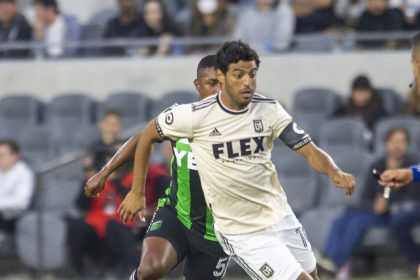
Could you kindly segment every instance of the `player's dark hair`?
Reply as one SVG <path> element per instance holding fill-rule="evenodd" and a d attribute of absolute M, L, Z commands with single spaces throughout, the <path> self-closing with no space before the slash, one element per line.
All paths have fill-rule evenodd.
<path fill-rule="evenodd" d="M 110 111 L 106 111 L 103 116 L 102 119 L 103 119 L 109 116 L 114 116 L 118 118 L 121 118 L 122 117 L 120 112 L 115 110 L 108 110 Z"/>
<path fill-rule="evenodd" d="M 202 71 L 207 68 L 215 68 L 216 66 L 216 55 L 214 54 L 210 55 L 208 55 L 202 58 L 199 63 L 197 69 L 197 77 L 199 77 L 201 72 Z"/>
<path fill-rule="evenodd" d="M 260 64 L 260 60 L 258 55 L 255 50 L 254 50 L 247 44 L 239 40 L 240 41 L 233 41 L 227 42 L 218 50 L 217 55 L 217 61 L 216 68 L 221 70 L 223 74 L 227 73 L 229 65 L 232 64 L 237 63 L 240 61 L 255 61 L 258 69 Z"/>
<path fill-rule="evenodd" d="M 9 139 L 0 139 L 0 146 L 4 145 L 9 147 L 9 148 L 13 153 L 18 154 L 20 153 L 20 148 L 16 141 Z"/>
<path fill-rule="evenodd" d="M 59 13 L 59 9 L 58 4 L 56 0 L 34 0 L 33 3 L 34 4 L 38 4 L 44 6 L 46 8 L 51 8 L 55 10 L 55 12 Z"/>
<path fill-rule="evenodd" d="M 407 129 L 403 127 L 394 127 L 390 129 L 389 129 L 386 134 L 384 138 L 386 144 L 389 140 L 395 133 L 399 133 L 399 132 L 404 134 L 408 145 L 410 142 L 410 134 L 409 134 Z"/>

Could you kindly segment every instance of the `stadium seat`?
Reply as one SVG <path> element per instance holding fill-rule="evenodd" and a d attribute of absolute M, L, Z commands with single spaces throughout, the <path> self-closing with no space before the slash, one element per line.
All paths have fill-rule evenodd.
<path fill-rule="evenodd" d="M 345 209 L 342 205 L 337 207 L 324 207 L 310 210 L 304 213 L 300 219 L 300 221 L 304 228 L 307 233 L 309 241 L 314 249 L 322 252 L 329 234 L 332 225 L 335 219 L 341 215 Z"/>
<path fill-rule="evenodd" d="M 272 154 L 272 161 L 276 167 L 281 185 L 286 193 L 288 201 L 297 216 L 298 216 L 315 205 L 316 197 L 317 178 L 314 170 L 309 165 L 303 157 L 285 146 L 278 145 L 274 147 Z"/>
<path fill-rule="evenodd" d="M 182 104 L 194 102 L 199 100 L 198 93 L 187 91 L 173 91 L 175 92 L 170 92 L 161 97 L 157 102 L 155 102 L 153 106 L 151 118 L 155 117 L 159 114 L 165 109 L 171 106 L 176 103 L 178 104 Z"/>
<path fill-rule="evenodd" d="M 150 114 L 151 100 L 145 95 L 141 93 L 135 92 L 119 92 L 111 95 L 100 105 L 98 120 L 100 120 L 104 114 L 108 111 L 116 111 L 120 113 L 122 117 L 123 128 L 126 129 L 148 121 Z"/>
<path fill-rule="evenodd" d="M 44 185 L 43 188 L 42 198 L 43 204 L 42 208 L 44 212 L 53 211 L 61 213 L 65 213 L 74 207 L 76 198 L 80 191 L 82 187 L 81 183 L 82 181 L 81 179 L 73 180 L 64 180 L 50 180 L 49 183 Z"/>
<path fill-rule="evenodd" d="M 331 117 L 337 110 L 341 103 L 341 99 L 338 94 L 328 89 L 320 88 L 308 88 L 300 90 L 295 94 L 292 107 L 292 111 L 293 117 L 296 123 L 305 130 L 315 139 L 319 139 L 320 128 L 322 123 L 323 122 Z"/>
<path fill-rule="evenodd" d="M 356 183 L 356 187 L 354 192 L 350 198 L 346 196 L 343 191 L 335 187 L 327 176 L 321 175 L 321 184 L 324 188 L 322 192 L 320 203 L 322 207 L 335 207 L 344 206 L 346 207 L 359 206 L 361 202 L 361 197 L 364 187 L 366 176 L 370 174 L 370 170 L 368 170 L 373 158 L 367 151 L 351 149 L 352 148 L 345 149 L 339 148 L 336 150 L 330 150 L 329 153 L 342 170 L 351 174 L 355 177 Z"/>
<path fill-rule="evenodd" d="M 371 133 L 366 127 L 362 121 L 351 118 L 336 118 L 328 121 L 322 124 L 319 142 L 320 146 L 325 150 L 341 148 L 350 148 L 359 149 L 367 151 L 369 147 L 369 143 L 372 137 Z"/>
<path fill-rule="evenodd" d="M 99 128 L 97 126 L 87 125 L 85 126 L 81 126 L 75 134 L 74 137 L 74 144 L 76 149 L 81 150 L 86 150 L 92 143 L 96 141 L 101 137 L 101 133 Z"/>
<path fill-rule="evenodd" d="M 2 133 L 3 134 L 12 138 L 16 138 L 24 126 L 30 125 L 34 125 L 40 123 L 43 111 L 43 106 L 41 102 L 37 99 L 31 96 L 27 95 L 11 95 L 4 97 L 0 100 L 0 137 Z"/>
<path fill-rule="evenodd" d="M 42 234 L 40 237 L 43 241 L 43 269 L 48 270 L 52 270 L 60 268 L 65 264 L 66 256 L 66 248 L 65 244 L 66 238 L 66 224 L 62 219 L 60 214 L 56 213 L 43 213 L 41 217 L 42 219 Z M 23 217 L 18 220 L 16 234 L 16 239 L 18 256 L 22 263 L 30 268 L 34 269 L 39 268 L 39 248 L 38 235 L 38 220 L 35 212 L 28 212 Z"/>
<path fill-rule="evenodd" d="M 409 133 L 411 139 L 409 149 L 412 153 L 417 153 L 420 146 L 420 121 L 418 118 L 410 117 L 395 117 L 391 118 L 387 118 L 382 120 L 377 123 L 374 129 L 374 147 L 375 155 L 381 155 L 385 153 L 385 146 L 384 139 L 388 131 L 393 128 L 400 127 L 406 128 Z"/>
<path fill-rule="evenodd" d="M 69 148 L 74 146 L 74 136 L 80 126 L 92 124 L 94 113 L 94 101 L 89 97 L 83 94 L 73 93 L 56 96 L 49 104 L 47 110 L 46 124 L 50 126 L 52 130 L 54 140 L 59 148 L 55 150 L 60 154 L 67 152 Z"/>
<path fill-rule="evenodd" d="M 400 113 L 402 108 L 402 101 L 401 97 L 397 92 L 392 89 L 388 88 L 379 88 L 375 90 L 379 95 L 382 98 L 386 113 L 391 116 L 395 115 Z"/>
<path fill-rule="evenodd" d="M 23 158 L 28 160 L 29 164 L 36 168 L 40 165 L 52 159 L 54 152 L 54 145 L 52 136 L 51 129 L 44 126 L 28 126 L 30 127 L 25 127 L 19 135 L 18 141 L 21 146 Z"/>

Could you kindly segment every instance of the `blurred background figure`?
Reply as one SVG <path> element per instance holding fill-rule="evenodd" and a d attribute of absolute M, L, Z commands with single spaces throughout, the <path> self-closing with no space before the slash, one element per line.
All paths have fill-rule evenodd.
<path fill-rule="evenodd" d="M 415 117 L 420 117 L 420 92 L 417 85 L 415 84 L 411 90 L 408 96 L 404 105 L 404 111 L 407 115 Z"/>
<path fill-rule="evenodd" d="M 171 52 L 172 42 L 172 38 L 176 36 L 181 36 L 182 34 L 179 28 L 176 24 L 173 19 L 169 17 L 162 3 L 158 0 L 147 0 L 144 5 L 143 10 L 143 20 L 145 24 L 139 32 L 139 37 L 144 38 L 152 38 L 160 40 L 158 46 L 144 47 L 140 48 L 140 54 L 146 56 L 163 56 L 168 54 Z"/>
<path fill-rule="evenodd" d="M 385 32 L 400 31 L 405 29 L 405 23 L 403 13 L 398 9 L 393 9 L 389 7 L 388 0 L 367 0 L 367 5 L 366 9 L 359 18 L 356 28 L 357 32 Z M 383 45 L 387 48 L 391 49 L 397 46 L 396 42 L 393 40 L 389 40 L 385 42 L 381 40 L 381 41 L 360 42 L 360 46 L 364 48 L 376 48 Z"/>
<path fill-rule="evenodd" d="M 235 26 L 233 36 L 236 38 L 249 43 L 252 47 L 261 52 L 280 51 L 284 51 L 288 49 L 292 39 L 295 27 L 295 17 L 292 10 L 287 0 L 282 0 L 277 7 L 275 0 L 257 0 L 255 6 L 248 8 L 241 13 Z"/>
<path fill-rule="evenodd" d="M 118 148 L 121 143 L 120 135 L 121 129 L 121 116 L 119 112 L 114 111 L 110 111 L 105 113 L 100 122 L 99 126 L 101 133 L 101 138 L 96 141 L 90 145 L 87 152 L 89 154 L 85 160 L 85 169 L 92 169 L 96 172 L 105 164 L 108 156 L 113 154 Z"/>
<path fill-rule="evenodd" d="M 372 129 L 377 122 L 377 121 L 386 116 L 386 113 L 384 107 L 383 102 L 381 98 L 376 92 L 367 76 L 359 75 L 353 80 L 351 88 L 351 94 L 346 103 L 343 107 L 339 109 L 337 113 L 338 115 L 347 116 L 353 117 L 361 120 L 365 123 L 368 128 Z"/>
<path fill-rule="evenodd" d="M 32 40 L 32 29 L 25 17 L 21 14 L 16 4 L 16 0 L 0 0 L 0 44 L 6 43 L 21 42 L 28 42 Z M 17 50 L 4 50 L 0 49 L 0 59 L 21 58 L 25 58 L 29 57 L 31 53 L 29 49 Z"/>
<path fill-rule="evenodd" d="M 103 36 L 104 39 L 119 39 L 124 38 L 129 39 L 138 38 L 139 34 L 141 28 L 144 28 L 144 23 L 139 11 L 137 9 L 135 0 L 115 0 L 118 4 L 119 10 L 119 14 L 108 22 Z M 120 47 L 111 47 L 103 49 L 106 55 L 118 56 L 127 55 L 127 49 Z"/>
<path fill-rule="evenodd" d="M 76 54 L 77 49 L 73 47 L 69 47 L 65 44 L 72 43 L 77 43 L 80 38 L 80 27 L 75 17 L 61 13 L 56 0 L 36 0 L 33 2 L 36 18 L 33 26 L 34 30 L 34 38 L 39 41 L 42 41 L 45 45 L 45 55 L 52 58 L 72 56 Z"/>
<path fill-rule="evenodd" d="M 363 188 L 362 198 L 360 207 L 356 209 L 349 209 L 335 221 L 329 234 L 323 253 L 327 258 L 319 258 L 319 263 L 328 269 L 337 272 L 338 279 L 349 279 L 351 275 L 350 264 L 351 257 L 357 247 L 361 242 L 365 233 L 370 229 L 377 227 L 385 227 L 389 228 L 401 251 L 405 255 L 411 266 L 410 271 L 413 276 L 420 261 L 420 253 L 417 249 L 411 233 L 412 228 L 420 222 L 420 190 L 418 185 L 410 185 L 406 190 L 394 192 L 388 200 L 383 197 L 383 190 L 370 171 L 376 168 L 380 173 L 387 169 L 397 169 L 417 163 L 418 158 L 408 152 L 409 134 L 404 128 L 392 128 L 385 136 L 386 154 L 372 164 L 367 173 Z"/>
<path fill-rule="evenodd" d="M 0 223 L 0 248 L 4 245 L 12 245 L 10 244 L 2 244 L 6 235 L 13 237 L 15 233 L 15 226 L 17 219 L 21 216 L 23 212 L 29 208 L 34 190 L 34 175 L 32 170 L 21 160 L 20 153 L 20 148 L 17 143 L 11 140 L 1 139 L 0 142 Z"/>

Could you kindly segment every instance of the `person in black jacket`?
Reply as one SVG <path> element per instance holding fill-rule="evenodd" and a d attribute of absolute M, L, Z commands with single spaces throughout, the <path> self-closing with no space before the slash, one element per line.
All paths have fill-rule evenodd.
<path fill-rule="evenodd" d="M 408 154 L 409 134 L 404 128 L 391 128 L 385 137 L 386 147 L 386 155 L 373 163 L 367 173 L 360 207 L 347 210 L 344 214 L 336 219 L 330 231 L 323 253 L 326 258 L 319 258 L 319 264 L 330 270 L 338 270 L 341 275 L 349 273 L 349 260 L 354 250 L 362 239 L 365 232 L 370 228 L 377 226 L 387 226 L 391 231 L 401 251 L 413 266 L 413 274 L 417 265 L 420 261 L 420 253 L 417 249 L 410 233 L 412 228 L 416 225 L 420 223 L 420 190 L 419 186 L 410 185 L 408 187 L 392 193 L 389 200 L 385 199 L 383 195 L 383 189 L 378 183 L 375 177 L 370 174 L 372 169 L 376 169 L 381 172 L 387 169 L 397 169 L 405 166 L 409 166 L 419 161 L 416 157 Z"/>
<path fill-rule="evenodd" d="M 14 0 L 0 0 L 0 44 L 18 42 L 28 42 L 32 40 L 32 29 L 25 17 L 19 13 L 18 8 Z M 0 49 L 0 59 L 23 58 L 30 57 L 31 53 L 29 49 Z"/>

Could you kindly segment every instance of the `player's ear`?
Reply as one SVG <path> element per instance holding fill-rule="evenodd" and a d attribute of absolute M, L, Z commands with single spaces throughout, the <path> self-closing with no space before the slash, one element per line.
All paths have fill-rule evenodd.
<path fill-rule="evenodd" d="M 195 87 L 198 92 L 200 88 L 200 84 L 197 78 L 196 80 L 195 78 L 194 82 L 193 82 Z"/>
<path fill-rule="evenodd" d="M 220 69 L 216 69 L 216 74 L 218 81 L 222 84 L 226 83 L 225 82 L 225 76 L 221 70 Z"/>

